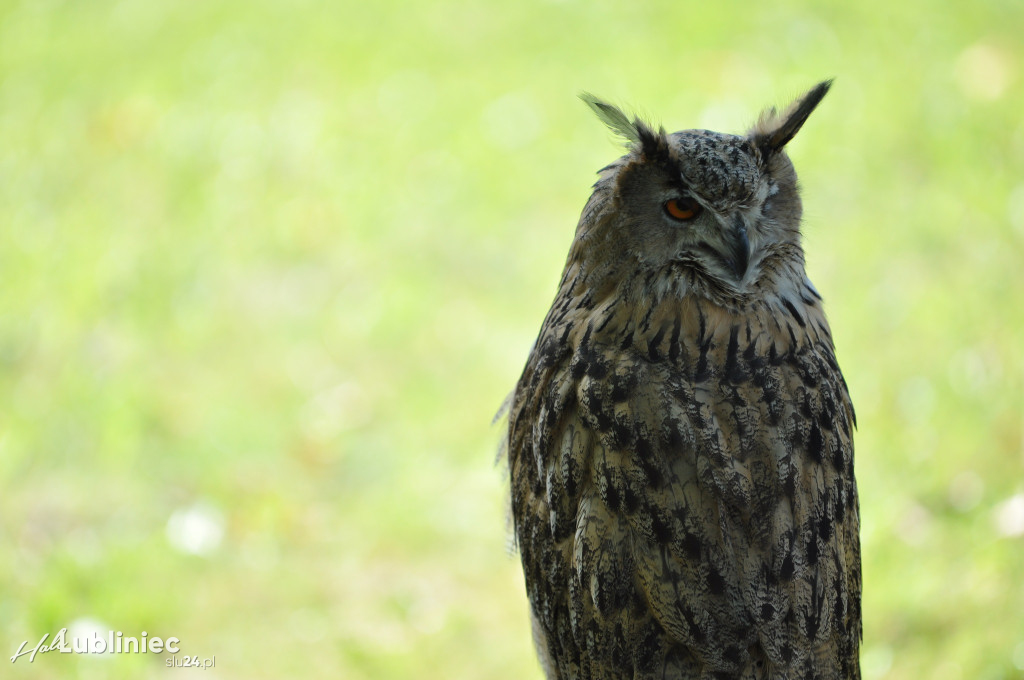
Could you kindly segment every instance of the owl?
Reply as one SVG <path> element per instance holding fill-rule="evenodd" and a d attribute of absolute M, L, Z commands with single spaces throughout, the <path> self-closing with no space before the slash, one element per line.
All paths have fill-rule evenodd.
<path fill-rule="evenodd" d="M 548 679 L 859 679 L 861 588 L 858 497 L 853 468 L 854 412 L 818 292 L 805 273 L 800 227 L 802 209 L 795 170 L 784 149 L 828 91 L 831 80 L 818 85 L 782 112 L 770 108 L 743 137 L 696 129 L 667 134 L 590 95 L 581 96 L 603 122 L 626 141 L 627 153 L 603 169 L 578 224 L 556 295 L 508 406 L 507 452 L 515 539 L 521 556 L 538 655 Z"/>

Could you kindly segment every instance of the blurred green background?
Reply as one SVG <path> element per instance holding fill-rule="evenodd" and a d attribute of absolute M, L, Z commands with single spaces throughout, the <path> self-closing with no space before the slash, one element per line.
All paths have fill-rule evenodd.
<path fill-rule="evenodd" d="M 759 3 L 469 2 L 1 1 L 0 16 L 0 658 L 63 627 L 181 638 L 181 654 L 217 659 L 205 678 L 541 678 L 532 650 L 518 557 L 507 551 L 505 476 L 495 461 L 500 431 L 490 420 L 516 379 L 551 298 L 594 172 L 620 152 L 575 93 L 584 89 L 631 106 L 674 129 L 702 126 L 741 133 L 767 104 L 784 104 L 823 78 L 836 76 L 835 87 L 790 148 L 805 191 L 805 242 L 810 275 L 823 294 L 859 418 L 857 456 L 863 523 L 866 678 L 1024 678 L 1024 93 L 1024 4 L 1015 1 Z M 51 655 L 0 662 L 1 676 L 17 678 L 179 678 L 190 671 L 164 668 L 166 654 L 94 657 Z"/>

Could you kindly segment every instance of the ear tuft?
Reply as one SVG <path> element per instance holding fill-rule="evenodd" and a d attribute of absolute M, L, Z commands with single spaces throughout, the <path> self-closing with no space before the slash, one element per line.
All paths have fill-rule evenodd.
<path fill-rule="evenodd" d="M 631 121 L 621 109 L 602 100 L 591 94 L 583 92 L 579 96 L 595 113 L 602 122 L 613 132 L 626 140 L 628 148 L 638 148 L 645 157 L 651 158 L 667 153 L 668 145 L 664 130 L 660 129 L 656 131 L 640 119 L 635 117 Z"/>
<path fill-rule="evenodd" d="M 829 90 L 833 81 L 829 79 L 820 83 L 801 98 L 793 103 L 781 114 L 773 107 L 762 113 L 757 122 L 748 134 L 766 157 L 781 150 L 796 134 Z"/>
<path fill-rule="evenodd" d="M 582 92 L 579 96 L 595 113 L 602 122 L 616 134 L 622 137 L 630 143 L 635 144 L 641 142 L 636 125 L 628 119 L 621 109 L 605 102 L 590 93 Z"/>

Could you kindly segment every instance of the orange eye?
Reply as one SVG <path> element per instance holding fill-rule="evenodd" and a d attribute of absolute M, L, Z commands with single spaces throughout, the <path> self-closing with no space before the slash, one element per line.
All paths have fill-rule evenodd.
<path fill-rule="evenodd" d="M 668 200 L 664 205 L 664 209 L 667 215 L 676 220 L 683 221 L 691 220 L 700 214 L 702 208 L 696 200 L 691 197 L 681 197 Z"/>

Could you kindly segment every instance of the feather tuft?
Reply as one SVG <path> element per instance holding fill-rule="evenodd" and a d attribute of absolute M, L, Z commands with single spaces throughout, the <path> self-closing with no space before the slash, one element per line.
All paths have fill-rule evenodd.
<path fill-rule="evenodd" d="M 621 109 L 604 101 L 589 93 L 583 92 L 579 96 L 595 113 L 598 117 L 608 128 L 631 144 L 637 144 L 641 142 L 638 126 L 639 121 L 635 119 L 631 122 Z"/>
<path fill-rule="evenodd" d="M 629 149 L 637 149 L 648 159 L 664 157 L 668 152 L 668 143 L 664 129 L 655 130 L 637 116 L 631 120 L 621 109 L 604 101 L 589 93 L 583 92 L 579 96 L 595 113 L 598 117 L 610 130 L 624 139 Z"/>
<path fill-rule="evenodd" d="M 780 113 L 773 107 L 764 111 L 748 134 L 766 157 L 777 152 L 793 138 L 829 90 L 833 81 L 829 79 L 820 83 Z"/>

